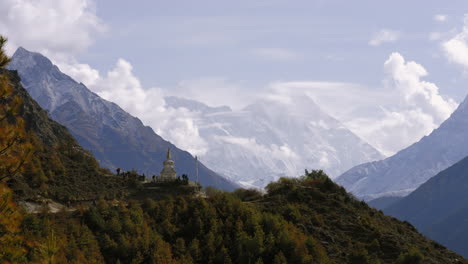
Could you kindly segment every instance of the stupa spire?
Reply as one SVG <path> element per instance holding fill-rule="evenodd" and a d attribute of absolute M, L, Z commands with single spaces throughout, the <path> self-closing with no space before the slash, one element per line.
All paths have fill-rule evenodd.
<path fill-rule="evenodd" d="M 170 147 L 168 147 L 166 157 L 167 160 L 171 160 L 171 152 Z"/>

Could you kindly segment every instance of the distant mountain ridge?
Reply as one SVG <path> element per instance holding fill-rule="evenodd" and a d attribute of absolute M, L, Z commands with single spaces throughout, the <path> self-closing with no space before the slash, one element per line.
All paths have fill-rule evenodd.
<path fill-rule="evenodd" d="M 228 107 L 211 107 L 196 101 L 173 96 L 165 98 L 167 107 L 184 108 L 198 113 L 196 120 L 200 136 L 207 144 L 208 152 L 200 157 L 210 168 L 233 181 L 247 187 L 263 187 L 282 176 L 292 176 L 301 175 L 305 169 L 324 169 L 328 174 L 335 176 L 357 164 L 383 158 L 381 153 L 355 135 L 337 120 L 327 114 L 310 98 L 306 96 L 295 96 L 290 98 L 285 102 L 267 98 L 259 100 L 241 110 L 233 110 Z"/>
<path fill-rule="evenodd" d="M 193 180 L 196 173 L 196 160 L 187 152 L 179 149 L 156 134 L 151 128 L 146 126 L 137 118 L 130 115 L 114 103 L 105 100 L 89 90 L 84 84 L 75 82 L 72 78 L 61 72 L 50 60 L 38 53 L 30 52 L 23 48 L 18 48 L 12 58 L 9 69 L 17 70 L 24 86 L 35 100 L 45 109 L 47 109 L 53 119 L 66 126 L 76 138 L 81 145 L 93 153 L 102 166 L 112 169 L 121 168 L 125 170 L 135 169 L 148 175 L 158 174 L 161 169 L 167 148 L 170 147 L 176 164 L 176 168 L 179 174 L 188 174 Z M 228 190 L 238 187 L 201 164 L 199 168 L 200 181 L 202 185 L 209 185 Z"/>
<path fill-rule="evenodd" d="M 465 99 L 452 114 L 451 116 L 429 135 L 424 137 L 419 141 L 390 157 L 380 161 L 365 163 L 352 168 L 344 173 L 336 179 L 336 182 L 344 187 L 357 196 L 366 200 L 371 200 L 379 197 L 388 196 L 403 196 L 407 195 L 436 174 L 452 165 L 468 155 L 468 116 L 468 98 Z"/>
<path fill-rule="evenodd" d="M 384 212 L 400 219 L 409 221 L 417 227 L 420 232 L 468 258 L 468 157 L 434 176 L 408 196 L 393 204 L 384 210 Z"/>

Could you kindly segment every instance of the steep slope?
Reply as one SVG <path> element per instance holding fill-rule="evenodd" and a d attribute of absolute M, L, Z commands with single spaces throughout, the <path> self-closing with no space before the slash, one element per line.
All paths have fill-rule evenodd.
<path fill-rule="evenodd" d="M 234 181 L 246 186 L 263 187 L 270 182 L 282 176 L 298 175 L 307 168 L 321 168 L 331 175 L 337 175 L 357 164 L 368 161 L 379 159 L 383 157 L 379 152 L 356 136 L 335 119 L 325 113 L 308 97 L 297 97 L 287 98 L 291 101 L 260 100 L 240 111 L 233 111 L 227 107 L 212 108 L 196 101 L 175 97 L 166 97 L 166 106 L 177 108 L 185 108 L 199 113 L 196 120 L 200 135 L 208 144 L 209 151 L 200 157 L 210 168 Z"/>
<path fill-rule="evenodd" d="M 6 178 L 8 184 L 14 191 L 17 199 L 26 200 L 48 198 L 61 201 L 86 200 L 101 198 L 111 199 L 124 196 L 126 191 L 122 187 L 122 180 L 118 177 L 112 177 L 109 171 L 101 169 L 91 153 L 82 148 L 75 140 L 65 127 L 50 119 L 47 114 L 29 95 L 21 85 L 20 80 L 16 72 L 0 70 L 0 75 L 5 76 L 12 91 L 10 96 L 13 100 L 4 100 L 2 91 L 1 109 L 9 108 L 9 104 L 16 103 L 19 108 L 15 117 L 0 127 L 0 131 L 3 133 L 16 124 L 22 124 L 24 127 L 18 127 L 17 138 L 13 143 L 18 144 L 18 150 L 8 149 L 9 155 L 2 155 L 0 165 L 2 177 L 9 171 L 4 169 L 9 157 L 18 161 L 16 167 L 20 168 Z"/>
<path fill-rule="evenodd" d="M 357 166 L 342 174 L 336 181 L 338 183 L 354 194 L 364 199 L 369 200 L 383 196 L 402 196 L 406 195 L 435 175 L 468 155 L 468 141 L 466 137 L 468 133 L 468 99 L 466 97 L 453 114 L 428 136 L 424 137 L 418 142 L 388 158 L 381 161 L 367 163 Z"/>
<path fill-rule="evenodd" d="M 75 81 L 63 73 L 45 57 L 37 53 L 30 52 L 20 47 L 13 56 L 9 68 L 17 70 L 24 86 L 35 100 L 45 109 L 47 109 L 53 119 L 67 127 L 82 146 L 92 152 L 101 165 L 112 170 L 119 168 L 126 170 L 136 169 L 140 172 L 149 175 L 159 174 L 167 148 L 171 147 L 177 170 L 179 174 L 188 174 L 193 180 L 196 174 L 196 160 L 187 152 L 179 149 L 156 134 L 150 127 L 144 126 L 140 120 L 127 113 L 114 103 L 106 101 L 90 91 L 82 84 Z M 209 185 L 228 190 L 235 189 L 236 185 L 223 178 L 200 163 L 199 168 L 200 183 L 205 186 Z"/>
<path fill-rule="evenodd" d="M 408 196 L 397 202 L 383 211 L 400 219 L 409 221 L 417 227 L 422 233 L 435 240 L 445 245 L 449 248 L 467 257 L 468 257 L 468 197 L 467 193 L 468 189 L 468 157 L 464 159 L 433 177 Z"/>

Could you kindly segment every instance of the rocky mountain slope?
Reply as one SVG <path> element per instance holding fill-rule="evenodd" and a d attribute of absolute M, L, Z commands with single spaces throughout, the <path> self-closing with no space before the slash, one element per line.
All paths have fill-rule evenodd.
<path fill-rule="evenodd" d="M 4 100 L 4 89 L 1 94 L 2 98 L 0 101 L 3 109 L 8 109 L 12 104 L 16 104 L 18 108 L 14 119 L 10 116 L 8 122 L 1 124 L 0 130 L 3 134 L 0 141 L 2 145 L 6 142 L 13 142 L 12 148 L 6 148 L 6 152 L 2 151 L 0 167 L 0 173 L 2 178 L 10 171 L 15 171 L 5 179 L 10 187 L 14 190 L 17 200 L 34 200 L 51 199 L 63 202 L 67 201 L 88 200 L 101 198 L 108 199 L 120 198 L 126 195 L 121 178 L 112 176 L 110 172 L 100 168 L 98 163 L 90 153 L 79 145 L 66 128 L 49 118 L 47 112 L 40 107 L 29 95 L 20 83 L 20 79 L 16 72 L 4 70 L 0 70 L 0 75 L 7 77 L 12 90 L 5 94 L 10 94 L 11 100 Z M 13 141 L 9 140 L 6 131 L 19 124 L 15 132 Z M 8 160 L 17 165 L 11 166 L 19 170 L 8 170 Z"/>
<path fill-rule="evenodd" d="M 159 174 L 168 147 L 172 148 L 172 156 L 176 163 L 176 168 L 179 174 L 187 174 L 191 179 L 195 179 L 196 171 L 196 160 L 187 152 L 179 149 L 156 134 L 151 128 L 146 126 L 137 118 L 132 116 L 113 103 L 105 100 L 89 90 L 85 85 L 76 82 L 71 78 L 60 71 L 58 67 L 52 64 L 50 60 L 40 54 L 28 51 L 20 47 L 13 56 L 9 68 L 18 71 L 23 85 L 40 106 L 47 110 L 52 118 L 67 127 L 82 146 L 92 152 L 101 165 L 112 170 L 119 168 L 126 170 L 137 169 L 140 173 L 144 173 L 148 176 Z M 209 169 L 200 163 L 199 168 L 199 178 L 202 185 L 209 185 L 228 190 L 233 190 L 237 186 Z"/>
<path fill-rule="evenodd" d="M 239 111 L 234 111 L 227 107 L 210 107 L 199 102 L 178 97 L 166 97 L 166 107 L 183 108 L 199 113 L 196 120 L 200 135 L 208 144 L 209 151 L 200 157 L 207 165 L 215 171 L 244 186 L 262 187 L 282 176 L 289 176 L 300 175 L 306 168 L 311 169 L 319 168 L 324 170 L 329 174 L 335 176 L 357 164 L 368 161 L 377 160 L 383 157 L 378 151 L 351 132 L 338 121 L 321 110 L 315 102 L 308 97 L 295 96 L 283 101 L 268 99 L 259 100 Z"/>
<path fill-rule="evenodd" d="M 436 174 L 452 165 L 468 155 L 468 140 L 466 136 L 468 133 L 468 98 L 465 99 L 454 112 L 451 116 L 429 135 L 424 137 L 419 141 L 390 157 L 380 161 L 366 163 L 357 166 L 347 171 L 337 178 L 336 182 L 340 184 L 357 196 L 369 200 L 384 196 L 402 196 L 407 195 Z"/>
<path fill-rule="evenodd" d="M 422 233 L 464 256 L 468 258 L 468 197 L 467 193 L 468 189 L 468 157 L 434 176 L 408 196 L 401 199 L 383 211 L 402 220 L 407 220 L 417 227 Z"/>

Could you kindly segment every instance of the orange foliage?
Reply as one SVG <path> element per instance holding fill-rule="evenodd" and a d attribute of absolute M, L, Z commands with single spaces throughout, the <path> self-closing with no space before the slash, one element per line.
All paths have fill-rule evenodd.
<path fill-rule="evenodd" d="M 23 238 L 20 234 L 20 225 L 22 220 L 22 216 L 12 199 L 12 191 L 2 183 L 0 183 L 0 263 L 15 263 L 24 261 L 27 252 L 25 248 L 25 242 Z"/>
<path fill-rule="evenodd" d="M 1 74 L 0 77 L 0 158 L 2 162 L 0 164 L 0 180 L 4 180 L 12 177 L 18 172 L 26 161 L 32 149 L 32 145 L 28 142 L 23 119 L 19 116 L 22 106 L 22 102 L 19 96 L 15 94 L 13 89 L 8 80 L 8 78 L 5 74 Z"/>

